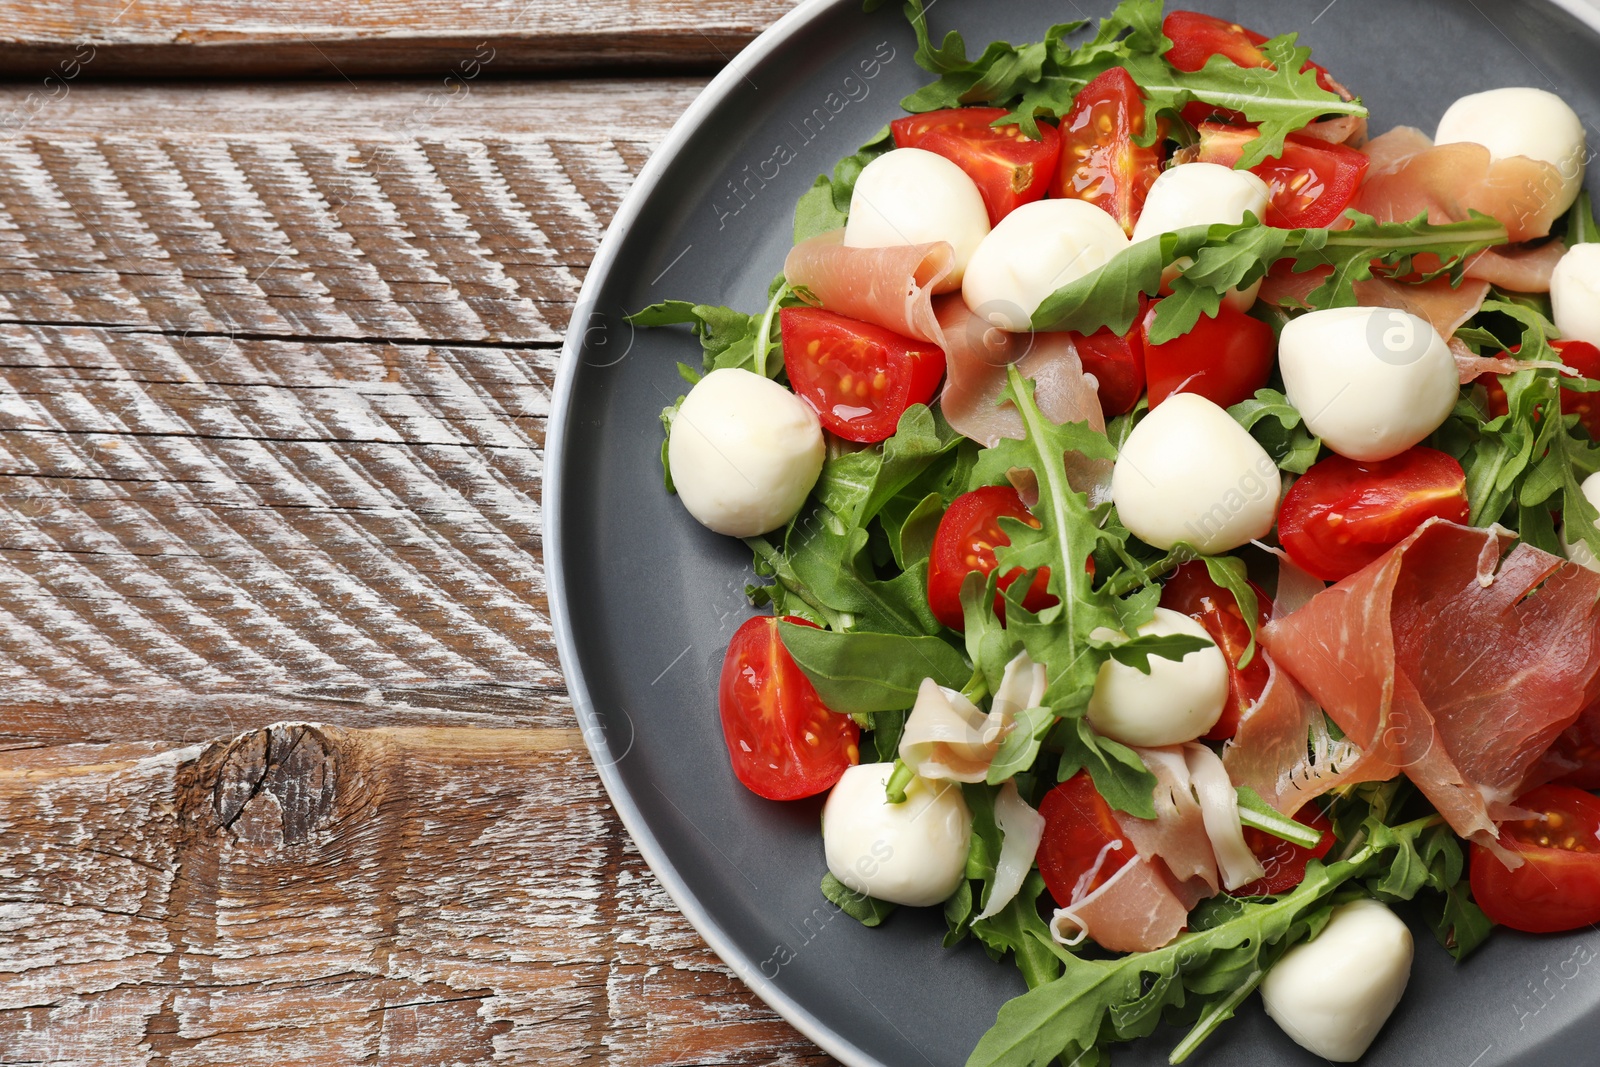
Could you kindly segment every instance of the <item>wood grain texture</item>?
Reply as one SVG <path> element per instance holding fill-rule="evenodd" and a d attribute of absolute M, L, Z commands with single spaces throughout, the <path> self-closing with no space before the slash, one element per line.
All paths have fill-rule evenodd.
<path fill-rule="evenodd" d="M 499 86 L 406 127 L 418 90 L 399 86 L 208 91 L 83 87 L 0 143 L 0 1063 L 145 1064 L 824 1064 L 829 1060 L 752 998 L 685 924 L 627 841 L 588 762 L 554 657 L 541 559 L 542 448 L 559 345 L 582 274 L 623 191 L 696 85 L 675 80 L 648 91 L 628 82 Z M 588 108 L 586 121 L 532 121 L 542 105 Z"/>
<path fill-rule="evenodd" d="M 485 70 L 498 74 L 603 66 L 640 65 L 713 68 L 721 65 L 791 7 L 793 0 L 646 0 L 625 4 L 576 4 L 553 0 L 371 0 L 355 4 L 339 0 L 106 0 L 13 0 L 0 9 L 0 71 L 39 80 L 54 73 L 71 81 L 81 65 L 91 76 L 292 76 L 330 78 L 403 74 L 470 81 Z"/>

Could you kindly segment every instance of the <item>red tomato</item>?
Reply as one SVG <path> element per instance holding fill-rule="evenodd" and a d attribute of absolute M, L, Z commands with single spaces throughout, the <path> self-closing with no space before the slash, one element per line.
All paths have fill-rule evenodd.
<path fill-rule="evenodd" d="M 859 729 L 851 717 L 830 711 L 780 641 L 776 616 L 750 618 L 737 630 L 727 650 L 720 677 L 719 708 L 725 740 L 736 778 L 753 792 L 772 800 L 793 800 L 815 795 L 833 787 L 847 768 L 859 762 Z M 783 620 L 812 626 L 804 620 L 790 616 Z"/>
<path fill-rule="evenodd" d="M 1127 413 L 1135 407 L 1145 388 L 1145 368 L 1141 328 L 1137 323 L 1126 335 L 1118 335 L 1106 327 L 1089 336 L 1073 332 L 1072 337 L 1085 372 L 1094 375 L 1098 383 L 1098 396 L 1105 417 L 1110 418 Z"/>
<path fill-rule="evenodd" d="M 1591 343 L 1575 340 L 1558 340 L 1550 342 L 1564 364 L 1579 372 L 1584 378 L 1600 380 L 1600 349 Z M 1593 440 L 1600 441 L 1600 393 L 1563 390 L 1562 407 L 1563 414 L 1578 414 L 1582 425 Z M 1497 375 L 1488 375 L 1483 378 L 1488 392 L 1488 410 L 1491 418 L 1503 416 L 1509 412 L 1508 399 Z"/>
<path fill-rule="evenodd" d="M 1366 154 L 1348 147 L 1290 133 L 1280 157 L 1269 159 L 1249 169 L 1268 184 L 1271 194 L 1264 224 L 1285 229 L 1328 227 L 1338 222 L 1358 191 L 1370 161 Z M 1258 135 L 1254 127 L 1206 123 L 1201 124 L 1199 161 L 1232 167 L 1240 158 L 1246 145 Z"/>
<path fill-rule="evenodd" d="M 1557 780 L 1557 784 L 1588 790 L 1600 790 L 1600 700 L 1580 714 L 1577 723 L 1554 742 L 1549 755 L 1570 761 L 1577 765 L 1575 769 Z"/>
<path fill-rule="evenodd" d="M 1004 108 L 960 107 L 907 116 L 890 123 L 896 147 L 913 147 L 937 153 L 960 166 L 978 187 L 987 208 L 991 225 L 995 225 L 1015 208 L 1043 197 L 1057 168 L 1062 144 L 1058 129 L 1047 123 L 1039 123 L 1041 140 L 1031 139 L 1015 123 L 997 127 L 990 124 L 1008 113 Z"/>
<path fill-rule="evenodd" d="M 1537 933 L 1564 931 L 1600 923 L 1600 798 L 1568 786 L 1546 785 L 1517 799 L 1516 806 L 1543 816 L 1500 825 L 1499 843 L 1525 860 L 1516 870 L 1508 870 L 1490 850 L 1474 842 L 1471 849 L 1470 883 L 1474 899 L 1492 921 L 1519 930 Z"/>
<path fill-rule="evenodd" d="M 1313 849 L 1306 849 L 1251 827 L 1243 828 L 1245 842 L 1261 861 L 1266 871 L 1265 877 L 1230 892 L 1236 897 L 1276 895 L 1287 892 L 1302 883 L 1309 860 L 1325 858 L 1335 841 L 1330 822 L 1315 804 L 1308 804 L 1295 817 L 1296 821 L 1321 832 L 1321 839 Z"/>
<path fill-rule="evenodd" d="M 1222 55 L 1240 67 L 1272 67 L 1264 53 L 1258 46 L 1266 42 L 1267 37 L 1243 26 L 1217 17 L 1189 11 L 1174 11 L 1166 16 L 1162 25 L 1162 33 L 1174 42 L 1164 57 L 1178 70 L 1192 73 L 1200 70 L 1212 55 Z M 1307 60 L 1301 70 L 1316 69 L 1318 85 L 1327 91 L 1344 95 L 1325 69 Z"/>
<path fill-rule="evenodd" d="M 1017 491 L 1009 486 L 982 487 L 956 498 L 940 520 L 933 541 L 929 565 L 928 593 L 930 607 L 937 620 L 954 630 L 964 630 L 964 616 L 960 600 L 960 588 L 966 576 L 975 570 L 987 575 L 997 567 L 995 547 L 1011 544 L 998 519 L 1009 515 L 1037 528 L 1040 524 L 1025 508 Z M 1049 568 L 1039 568 L 1023 600 L 1024 607 L 1035 612 L 1058 602 L 1047 590 Z M 1005 589 L 1023 573 L 1020 567 L 1001 577 L 998 588 Z M 1004 622 L 1003 600 L 996 596 L 995 614 Z"/>
<path fill-rule="evenodd" d="M 1202 316 L 1188 333 L 1159 345 L 1151 343 L 1149 335 L 1160 300 L 1152 302 L 1141 323 L 1145 370 L 1152 409 L 1175 392 L 1197 393 L 1225 408 L 1247 399 L 1268 382 L 1274 363 L 1277 345 L 1270 325 L 1223 304 L 1214 318 Z"/>
<path fill-rule="evenodd" d="M 846 440 L 865 443 L 882 441 L 894 433 L 901 415 L 909 406 L 930 401 L 944 373 L 945 357 L 940 347 L 907 338 L 880 327 L 816 308 L 791 306 L 780 311 L 780 329 L 786 370 L 793 389 L 816 411 L 824 427 Z"/>
<path fill-rule="evenodd" d="M 1104 883 L 1135 856 L 1133 843 L 1124 837 L 1110 807 L 1096 789 L 1088 772 L 1080 772 L 1046 793 L 1039 810 L 1046 821 L 1036 857 L 1040 872 L 1051 894 L 1059 906 L 1066 906 Z M 1081 881 L 1083 891 L 1075 893 Z"/>
<path fill-rule="evenodd" d="M 1216 725 L 1205 735 L 1207 740 L 1227 740 L 1235 735 L 1241 716 L 1258 700 L 1267 683 L 1269 673 L 1265 658 L 1259 647 L 1249 665 L 1242 670 L 1237 665 L 1250 644 L 1249 626 L 1233 594 L 1213 582 L 1204 562 L 1195 561 L 1181 565 L 1163 585 L 1160 606 L 1188 615 L 1201 623 L 1223 653 L 1229 667 L 1229 687 L 1227 703 Z M 1265 608 L 1270 601 L 1266 594 L 1252 583 L 1257 596 L 1257 626 L 1264 626 L 1268 620 Z"/>
<path fill-rule="evenodd" d="M 1336 455 L 1320 461 L 1295 483 L 1284 499 L 1278 518 L 1279 541 L 1296 565 L 1322 580 L 1337 581 L 1367 566 L 1433 516 L 1464 523 L 1470 515 L 1461 465 L 1447 454 L 1420 445 L 1388 460 L 1363 463 Z"/>
<path fill-rule="evenodd" d="M 1060 123 L 1062 145 L 1059 168 L 1050 186 L 1051 197 L 1082 199 L 1105 209 L 1130 235 L 1149 191 L 1162 167 L 1161 139 L 1149 147 L 1141 147 L 1133 142 L 1145 129 L 1145 109 L 1141 91 L 1125 69 L 1115 66 L 1088 83 L 1076 96 L 1071 109 Z"/>

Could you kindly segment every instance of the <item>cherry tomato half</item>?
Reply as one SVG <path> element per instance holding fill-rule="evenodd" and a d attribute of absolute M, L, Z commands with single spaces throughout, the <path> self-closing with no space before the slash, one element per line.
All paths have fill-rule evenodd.
<path fill-rule="evenodd" d="M 1102 885 L 1136 856 L 1133 843 L 1124 837 L 1109 805 L 1097 791 L 1089 774 L 1081 771 L 1045 795 L 1039 809 L 1045 823 L 1036 858 L 1041 875 L 1057 905 L 1064 907 Z"/>
<path fill-rule="evenodd" d="M 1153 301 L 1141 322 L 1145 371 L 1152 410 L 1176 391 L 1201 395 L 1224 408 L 1248 399 L 1268 382 L 1274 363 L 1277 346 L 1271 326 L 1223 303 L 1215 317 L 1202 316 L 1188 333 L 1159 345 L 1150 342 L 1150 332 L 1160 300 Z"/>
<path fill-rule="evenodd" d="M 901 415 L 912 405 L 930 401 L 946 369 L 943 351 L 931 343 L 912 340 L 882 328 L 817 308 L 791 307 L 780 310 L 780 329 L 786 370 L 792 387 L 817 413 L 824 427 L 846 440 L 867 443 L 882 441 L 894 433 Z"/>
<path fill-rule="evenodd" d="M 1241 670 L 1238 665 L 1250 643 L 1250 628 L 1233 594 L 1213 581 L 1204 562 L 1194 561 L 1181 565 L 1163 585 L 1160 606 L 1188 615 L 1201 623 L 1223 653 L 1229 669 L 1228 697 L 1221 716 L 1205 738 L 1209 740 L 1224 740 L 1234 737 L 1241 717 L 1260 697 L 1268 682 L 1269 670 L 1259 647 L 1248 666 Z M 1252 583 L 1257 599 L 1257 627 L 1264 626 L 1268 620 L 1265 606 L 1271 601 L 1264 592 Z"/>
<path fill-rule="evenodd" d="M 724 657 L 719 686 L 719 710 L 725 739 L 736 778 L 754 793 L 772 800 L 793 800 L 815 795 L 833 787 L 847 768 L 859 762 L 859 728 L 851 717 L 830 711 L 784 647 L 779 637 L 778 618 L 769 616 L 749 619 L 737 630 Z M 785 617 L 784 621 L 812 625 L 803 619 Z"/>
<path fill-rule="evenodd" d="M 1201 70 L 1212 55 L 1222 55 L 1235 64 L 1247 68 L 1272 66 L 1259 46 L 1269 40 L 1266 36 L 1242 26 L 1217 17 L 1190 11 L 1173 11 L 1163 20 L 1162 33 L 1172 41 L 1172 46 L 1165 54 L 1166 60 L 1179 70 L 1192 73 Z M 1325 90 L 1343 95 L 1338 86 L 1320 65 L 1307 61 L 1301 70 L 1316 69 L 1318 85 Z"/>
<path fill-rule="evenodd" d="M 1339 220 L 1358 190 L 1371 159 L 1365 154 L 1349 147 L 1291 134 L 1285 140 L 1283 153 L 1248 169 L 1269 185 L 1270 198 L 1263 222 L 1269 226 L 1293 229 L 1331 226 Z M 1256 128 L 1205 122 L 1200 127 L 1200 152 L 1197 160 L 1232 167 L 1240 158 L 1246 145 L 1258 136 Z"/>
<path fill-rule="evenodd" d="M 976 184 L 988 210 L 990 225 L 996 225 L 1015 208 L 1043 197 L 1058 166 L 1062 142 L 1057 128 L 1045 122 L 1039 123 L 1041 140 L 1033 140 L 1016 123 L 996 127 L 991 124 L 1008 113 L 1004 108 L 961 107 L 911 115 L 890 123 L 896 147 L 913 147 L 933 152 L 955 162 Z"/>
<path fill-rule="evenodd" d="M 1577 722 L 1552 745 L 1550 754 L 1575 763 L 1576 768 L 1557 780 L 1557 784 L 1588 790 L 1600 789 L 1600 700 L 1579 715 Z"/>
<path fill-rule="evenodd" d="M 1475 843 L 1471 846 L 1470 885 L 1474 899 L 1492 921 L 1522 931 L 1541 933 L 1577 929 L 1600 921 L 1600 798 L 1568 786 L 1548 785 L 1536 789 L 1515 801 L 1516 806 L 1543 816 L 1500 825 L 1499 843 L 1525 860 L 1516 870 L 1508 870 L 1489 849 Z"/>
<path fill-rule="evenodd" d="M 1085 372 L 1094 375 L 1098 384 L 1098 397 L 1104 416 L 1108 419 L 1132 411 L 1145 389 L 1145 364 L 1141 325 L 1137 322 L 1126 334 L 1120 335 L 1105 327 L 1091 335 L 1076 333 L 1071 335 Z"/>
<path fill-rule="evenodd" d="M 1579 372 L 1584 378 L 1600 380 L 1600 349 L 1588 342 L 1575 340 L 1555 340 L 1550 345 L 1558 354 L 1563 363 Z M 1564 389 L 1562 395 L 1562 410 L 1564 414 L 1578 414 L 1582 425 L 1593 440 L 1600 441 L 1600 392 L 1577 392 Z M 1508 398 L 1498 376 L 1491 375 L 1483 377 L 1488 393 L 1488 410 L 1491 418 L 1503 416 L 1509 412 Z"/>
<path fill-rule="evenodd" d="M 964 615 L 960 601 L 960 588 L 966 576 L 974 570 L 986 575 L 996 568 L 995 546 L 1010 545 L 1009 536 L 1001 529 L 998 519 L 1008 515 L 1037 528 L 1040 524 L 1025 508 L 1017 491 L 1009 486 L 983 487 L 959 496 L 948 508 L 937 527 L 930 555 L 928 589 L 930 609 L 939 621 L 954 630 L 964 630 Z M 1049 568 L 1039 568 L 1023 600 L 1024 607 L 1035 612 L 1058 602 L 1047 590 Z M 998 588 L 1005 589 L 1023 573 L 1019 567 L 1001 577 Z M 1004 621 L 1003 599 L 995 597 L 996 616 Z"/>
<path fill-rule="evenodd" d="M 1244 840 L 1261 862 L 1266 871 L 1265 877 L 1230 892 L 1235 897 L 1276 895 L 1290 891 L 1302 882 L 1310 859 L 1323 859 L 1331 849 L 1335 841 L 1330 821 L 1314 804 L 1308 804 L 1294 817 L 1297 822 L 1321 832 L 1321 838 L 1315 848 L 1307 849 L 1253 828 L 1244 827 Z"/>
<path fill-rule="evenodd" d="M 1082 199 L 1102 208 L 1118 221 L 1130 235 L 1149 191 L 1161 169 L 1162 150 L 1160 137 L 1151 147 L 1141 147 L 1133 142 L 1145 130 L 1145 106 L 1141 91 L 1125 69 L 1115 66 L 1092 80 L 1079 92 L 1060 126 L 1062 143 L 1060 165 L 1049 190 L 1052 197 Z"/>
<path fill-rule="evenodd" d="M 1463 468 L 1452 456 L 1420 445 L 1390 459 L 1374 462 L 1360 462 L 1334 455 L 1315 464 L 1288 492 L 1278 515 L 1279 541 L 1294 563 L 1317 578 L 1335 582 L 1367 566 L 1433 516 L 1464 523 L 1469 515 Z"/>

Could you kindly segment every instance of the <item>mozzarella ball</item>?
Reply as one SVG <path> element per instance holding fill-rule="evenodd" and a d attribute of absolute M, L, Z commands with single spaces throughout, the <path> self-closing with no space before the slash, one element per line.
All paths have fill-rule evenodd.
<path fill-rule="evenodd" d="M 1206 554 L 1226 552 L 1265 535 L 1274 524 L 1281 487 L 1279 471 L 1270 456 L 1225 410 L 1204 397 L 1180 392 L 1167 398 L 1139 422 L 1127 439 L 1114 466 L 1111 487 L 1113 501 L 1125 527 L 1142 540 L 1165 551 L 1184 541 Z"/>
<path fill-rule="evenodd" d="M 962 290 L 967 307 L 992 324 L 1008 331 L 1029 331 L 1033 314 L 1045 298 L 1060 288 L 1104 265 L 1130 243 L 1119 225 L 1107 212 L 1085 201 L 1074 199 L 1049 199 L 1022 205 L 1006 216 L 981 243 L 969 262 Z"/>
<path fill-rule="evenodd" d="M 1246 213 L 1251 213 L 1259 223 L 1264 217 L 1270 193 L 1267 183 L 1255 174 L 1212 163 L 1197 162 L 1173 167 L 1161 173 L 1151 187 L 1132 234 L 1134 243 L 1189 226 L 1242 223 Z M 1226 304 L 1242 313 L 1253 305 L 1261 283 L 1259 279 L 1243 289 L 1232 289 L 1223 297 Z M 1163 278 L 1168 284 L 1193 261 L 1185 257 L 1167 269 Z"/>
<path fill-rule="evenodd" d="M 1564 546 L 1568 559 L 1591 570 L 1600 571 L 1600 560 L 1586 542 L 1581 540 L 1568 540 L 1564 539 Z M 1589 476 L 1582 484 L 1583 493 L 1587 500 L 1600 510 L 1600 472 Z M 1600 529 L 1600 520 L 1595 525 Z"/>
<path fill-rule="evenodd" d="M 829 794 L 823 810 L 823 839 L 828 870 L 848 888 L 880 900 L 915 907 L 937 905 L 955 892 L 964 876 L 972 823 L 959 784 L 914 778 L 906 790 L 906 800 L 898 805 L 887 802 L 885 790 L 895 766 L 891 763 L 874 763 L 850 766 Z"/>
<path fill-rule="evenodd" d="M 1459 373 L 1451 351 L 1430 322 L 1405 312 L 1381 307 L 1349 307 L 1310 312 L 1288 322 L 1279 336 L 1279 363 L 1289 401 L 1303 416 L 1306 426 L 1338 454 L 1357 461 L 1376 461 L 1393 457 L 1423 440 L 1446 420 L 1459 396 Z"/>
<path fill-rule="evenodd" d="M 1097 732 L 1114 740 L 1134 746 L 1156 747 L 1192 741 L 1208 732 L 1220 718 L 1228 695 L 1228 665 L 1223 655 L 1199 621 L 1174 610 L 1156 608 L 1154 618 L 1140 627 L 1138 634 L 1162 636 L 1181 635 L 1206 639 L 1208 647 L 1187 654 L 1180 660 L 1149 657 L 1150 674 L 1110 659 L 1100 667 L 1087 710 L 1088 720 Z"/>
<path fill-rule="evenodd" d="M 668 464 L 679 498 L 698 521 L 716 532 L 739 537 L 754 536 L 787 524 L 798 512 L 820 475 L 826 451 L 818 416 L 803 400 L 773 381 L 744 369 L 727 368 L 712 371 L 691 389 L 672 422 L 668 448 Z"/>
<path fill-rule="evenodd" d="M 1582 185 L 1586 159 L 1586 144 L 1583 122 L 1562 98 L 1543 89 L 1511 87 L 1467 95 L 1454 102 L 1440 120 L 1435 139 L 1436 144 L 1471 142 L 1487 147 L 1493 160 L 1520 155 L 1551 164 L 1561 173 L 1562 185 L 1554 198 L 1557 212 L 1566 210 L 1574 202 Z"/>
<path fill-rule="evenodd" d="M 1161 173 L 1151 187 L 1131 237 L 1134 243 L 1162 234 L 1195 225 L 1240 224 L 1248 211 L 1259 223 L 1264 217 L 1270 193 L 1267 183 L 1255 174 L 1212 163 L 1197 162 L 1172 167 Z"/>
<path fill-rule="evenodd" d="M 1558 262 L 1552 274 L 1550 293 L 1555 324 L 1562 338 L 1585 341 L 1591 344 L 1600 344 L 1600 243 L 1582 243 L 1570 248 Z"/>
<path fill-rule="evenodd" d="M 954 267 L 938 291 L 952 291 L 961 285 L 969 260 L 990 229 L 987 209 L 975 183 L 958 165 L 935 153 L 913 148 L 899 148 L 879 156 L 862 169 L 854 187 L 843 242 L 848 247 L 886 247 L 946 241 L 954 249 Z"/>
<path fill-rule="evenodd" d="M 1292 947 L 1262 980 L 1261 992 L 1266 1011 L 1295 1042 L 1325 1060 L 1351 1063 L 1363 1055 L 1398 1004 L 1409 979 L 1413 956 L 1413 940 L 1408 927 L 1383 904 L 1368 897 L 1335 907 L 1325 928 L 1312 940 Z"/>

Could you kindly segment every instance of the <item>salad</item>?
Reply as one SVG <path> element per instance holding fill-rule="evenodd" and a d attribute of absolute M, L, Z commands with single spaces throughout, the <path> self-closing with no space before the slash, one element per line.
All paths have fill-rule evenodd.
<path fill-rule="evenodd" d="M 1582 122 L 1558 96 L 1532 88 L 1497 88 L 1457 100 L 1432 135 L 1402 126 L 1371 137 L 1367 109 L 1296 41 L 1150 0 L 1124 0 L 1090 37 L 1072 22 L 1025 46 L 996 42 L 971 59 L 959 34 L 931 37 L 920 0 L 908 0 L 918 63 L 934 76 L 871 141 L 817 180 L 794 210 L 794 244 L 763 308 L 744 311 L 673 300 L 637 312 L 636 324 L 693 326 L 704 365 L 679 367 L 690 389 L 662 414 L 665 483 L 698 521 L 753 550 L 756 607 L 726 649 L 718 703 L 732 771 L 747 788 L 778 803 L 823 794 L 823 895 L 868 927 L 902 907 L 941 907 L 949 946 L 969 937 L 1019 967 L 1030 990 L 1003 1007 L 971 1065 L 1104 1064 L 1113 1045 L 1175 1023 L 1171 1063 L 1182 1062 L 1253 993 L 1294 1041 L 1333 1062 L 1360 1059 L 1405 991 L 1413 957 L 1411 933 L 1388 905 L 1414 900 L 1445 951 L 1464 958 L 1499 926 L 1544 933 L 1600 923 L 1600 707 L 1600 237 L 1582 182 L 1587 152 Z"/>

